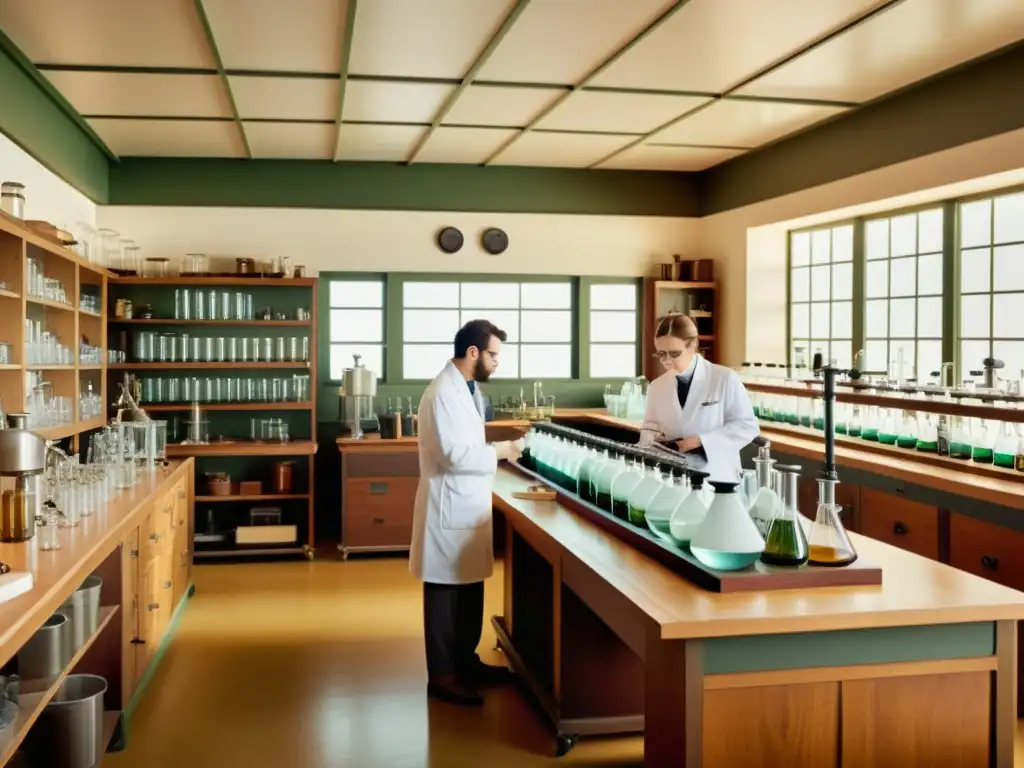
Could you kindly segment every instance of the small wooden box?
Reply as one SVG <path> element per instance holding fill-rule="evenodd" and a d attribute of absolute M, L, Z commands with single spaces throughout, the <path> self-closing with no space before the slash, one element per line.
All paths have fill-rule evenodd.
<path fill-rule="evenodd" d="M 238 491 L 239 495 L 246 496 L 253 496 L 262 495 L 262 485 L 261 481 L 241 481 L 239 484 Z"/>

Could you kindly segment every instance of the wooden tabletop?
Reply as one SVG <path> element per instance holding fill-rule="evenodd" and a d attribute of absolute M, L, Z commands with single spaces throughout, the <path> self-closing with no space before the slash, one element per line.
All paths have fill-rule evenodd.
<path fill-rule="evenodd" d="M 502 466 L 494 479 L 495 505 L 511 518 L 552 542 L 564 556 L 579 560 L 661 627 L 661 636 L 667 639 L 712 637 L 1004 620 L 1024 620 L 1024 594 L 953 568 L 857 534 L 849 534 L 861 559 L 883 568 L 883 585 L 870 587 L 838 587 L 721 594 L 709 592 L 694 585 L 553 501 L 546 502 L 517 499 L 512 495 L 537 482 Z"/>
<path fill-rule="evenodd" d="M 33 590 L 5 603 L 0 603 L 0 666 L 7 662 L 45 621 L 81 583 L 85 578 L 97 568 L 139 522 L 146 505 L 158 491 L 168 489 L 178 478 L 192 473 L 192 459 L 182 461 L 172 461 L 167 469 L 146 476 L 131 490 L 123 493 L 102 512 L 83 519 L 79 526 L 59 531 L 62 548 L 54 551 L 39 551 L 36 538 L 21 544 L 0 544 L 0 560 L 16 571 L 32 571 L 34 580 Z"/>

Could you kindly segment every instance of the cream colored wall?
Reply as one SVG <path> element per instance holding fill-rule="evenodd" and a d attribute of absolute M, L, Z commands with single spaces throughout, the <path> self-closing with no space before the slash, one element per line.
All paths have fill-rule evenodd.
<path fill-rule="evenodd" d="M 1024 129 L 979 141 L 832 183 L 700 219 L 696 256 L 715 259 L 716 277 L 721 286 L 718 333 L 723 337 L 722 361 L 735 366 L 747 359 L 783 362 L 786 357 L 786 232 L 791 229 L 987 191 L 1024 182 Z"/>
<path fill-rule="evenodd" d="M 16 181 L 25 185 L 26 202 L 25 219 L 45 220 L 79 236 L 83 231 L 82 222 L 92 227 L 96 217 L 96 206 L 86 197 L 46 168 L 4 135 L 0 133 L 0 181 Z"/>
<path fill-rule="evenodd" d="M 248 208 L 101 207 L 99 222 L 138 242 L 145 256 L 167 256 L 176 261 L 186 253 L 197 252 L 230 260 L 232 270 L 235 257 L 249 257 L 261 261 L 275 255 L 289 255 L 295 264 L 304 264 L 311 276 L 321 271 L 409 271 L 638 276 L 654 274 L 655 264 L 692 249 L 697 237 L 697 220 L 677 218 L 538 214 L 503 214 Z M 500 256 L 490 256 L 479 246 L 479 232 L 495 225 L 509 233 L 510 247 Z M 467 240 L 458 254 L 446 255 L 435 246 L 435 233 L 444 225 L 458 226 Z"/>

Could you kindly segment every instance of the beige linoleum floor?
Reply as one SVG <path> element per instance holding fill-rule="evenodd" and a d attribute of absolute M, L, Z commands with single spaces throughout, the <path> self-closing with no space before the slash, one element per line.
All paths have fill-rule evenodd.
<path fill-rule="evenodd" d="M 426 700 L 420 586 L 409 574 L 405 558 L 197 566 L 195 573 L 196 593 L 186 609 L 175 638 L 131 722 L 127 750 L 105 758 L 103 768 L 357 768 L 532 768 L 536 766 L 642 766 L 642 742 L 639 737 L 582 740 L 566 758 L 554 759 L 554 740 L 544 723 L 514 688 L 491 691 L 483 710 L 465 710 Z M 501 611 L 501 577 L 487 584 L 487 617 Z M 493 661 L 499 658 L 488 623 L 481 653 Z"/>

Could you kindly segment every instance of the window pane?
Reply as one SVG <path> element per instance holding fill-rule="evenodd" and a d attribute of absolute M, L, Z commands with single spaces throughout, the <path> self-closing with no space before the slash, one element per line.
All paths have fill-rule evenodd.
<path fill-rule="evenodd" d="M 809 354 L 808 350 L 810 342 L 806 340 L 793 340 L 791 348 L 791 359 L 793 364 L 802 367 L 808 367 L 813 361 L 809 358 Z"/>
<path fill-rule="evenodd" d="M 942 298 L 938 297 L 918 299 L 918 307 L 917 330 L 916 334 L 918 338 L 942 339 Z"/>
<path fill-rule="evenodd" d="M 876 372 L 884 371 L 888 371 L 888 358 L 887 351 L 888 345 L 886 341 L 867 341 L 865 345 L 865 349 L 864 370 Z"/>
<path fill-rule="evenodd" d="M 572 309 L 572 283 L 564 282 L 562 283 L 522 283 L 521 288 L 521 304 L 522 308 L 547 309 Z"/>
<path fill-rule="evenodd" d="M 830 304 L 826 303 L 811 304 L 811 337 L 827 338 L 830 334 L 829 330 L 830 314 Z"/>
<path fill-rule="evenodd" d="M 852 263 L 835 264 L 832 268 L 832 299 L 852 299 L 852 277 L 853 267 Z"/>
<path fill-rule="evenodd" d="M 518 310 L 511 310 L 465 309 L 460 312 L 459 323 L 460 328 L 468 322 L 477 319 L 484 319 L 492 323 L 507 334 L 507 341 L 513 343 L 520 341 L 520 314 Z M 422 340 L 436 340 L 434 339 L 418 339 Z M 454 339 L 454 332 L 452 338 Z"/>
<path fill-rule="evenodd" d="M 914 296 L 916 292 L 916 257 L 894 259 L 890 261 L 891 271 L 889 294 L 891 297 L 904 296 Z"/>
<path fill-rule="evenodd" d="M 383 342 L 383 311 L 378 309 L 354 310 L 330 309 L 330 342 Z"/>
<path fill-rule="evenodd" d="M 885 219 L 868 221 L 865 226 L 865 242 L 866 256 L 867 260 L 886 259 L 889 255 L 889 221 Z"/>
<path fill-rule="evenodd" d="M 992 334 L 993 338 L 1024 339 L 1024 298 L 1024 293 L 1011 294 L 997 294 L 993 296 L 993 327 Z"/>
<path fill-rule="evenodd" d="M 535 310 L 521 312 L 521 340 L 525 342 L 572 342 L 572 312 L 567 310 L 549 311 L 539 311 Z M 592 315 L 626 315 L 629 319 L 626 324 L 632 329 L 635 338 L 636 315 L 632 312 L 626 313 L 592 313 Z"/>
<path fill-rule="evenodd" d="M 888 294 L 888 285 L 889 261 L 876 262 L 868 263 L 866 269 L 866 281 L 865 290 L 866 296 L 870 298 L 877 297 L 886 297 Z"/>
<path fill-rule="evenodd" d="M 934 372 L 938 374 L 941 370 L 942 356 L 942 341 L 919 341 L 917 347 L 917 377 L 920 382 L 924 381 Z"/>
<path fill-rule="evenodd" d="M 796 338 L 807 338 L 810 334 L 810 309 L 808 304 L 795 304 L 791 306 L 791 337 Z"/>
<path fill-rule="evenodd" d="M 851 224 L 833 229 L 832 234 L 832 262 L 841 262 L 852 261 L 853 255 L 853 228 Z"/>
<path fill-rule="evenodd" d="M 961 293 L 967 293 L 981 292 L 990 290 L 990 252 L 988 248 L 975 250 L 966 250 L 961 253 Z"/>
<path fill-rule="evenodd" d="M 810 233 L 806 232 L 791 234 L 791 260 L 792 266 L 801 266 L 810 264 Z"/>
<path fill-rule="evenodd" d="M 813 365 L 814 356 L 817 354 L 821 354 L 823 360 L 829 360 L 829 353 L 830 343 L 828 339 L 811 340 L 811 349 L 810 354 L 808 357 L 808 363 Z"/>
<path fill-rule="evenodd" d="M 929 211 L 925 211 L 918 214 L 918 253 L 934 253 L 941 252 L 943 248 L 943 209 L 934 209 Z"/>
<path fill-rule="evenodd" d="M 627 378 L 636 374 L 636 347 L 632 344 L 590 344 L 590 377 L 595 378 Z"/>
<path fill-rule="evenodd" d="M 406 344 L 403 348 L 403 378 L 410 379 L 430 380 L 438 375 L 452 355 L 452 345 L 448 344 Z"/>
<path fill-rule="evenodd" d="M 886 338 L 888 335 L 888 302 L 886 299 L 866 301 L 865 314 L 866 336 L 870 338 Z"/>
<path fill-rule="evenodd" d="M 852 331 L 852 302 L 837 302 L 832 304 L 832 322 L 830 334 L 831 338 L 836 339 L 851 339 L 853 334 Z"/>
<path fill-rule="evenodd" d="M 989 356 L 990 345 L 988 341 L 967 340 L 961 342 L 961 355 L 959 363 L 961 374 L 961 379 L 967 379 L 970 370 L 976 370 L 982 368 L 982 361 Z"/>
<path fill-rule="evenodd" d="M 941 295 L 943 278 L 943 258 L 941 253 L 918 257 L 918 295 Z"/>
<path fill-rule="evenodd" d="M 791 297 L 792 301 L 808 301 L 810 298 L 810 268 L 799 268 L 792 271 Z"/>
<path fill-rule="evenodd" d="M 446 309 L 442 310 L 404 310 L 403 315 L 403 328 L 404 342 L 444 342 L 450 347 L 455 335 L 461 326 L 460 319 L 460 312 L 456 309 Z"/>
<path fill-rule="evenodd" d="M 961 331 L 960 335 L 964 338 L 988 338 L 990 328 L 990 295 L 985 295 L 961 296 L 961 316 L 960 323 Z"/>
<path fill-rule="evenodd" d="M 628 284 L 597 284 L 591 285 L 591 309 L 604 310 L 620 309 L 625 310 L 636 310 L 637 290 L 635 284 Z"/>
<path fill-rule="evenodd" d="M 331 307 L 352 308 L 383 308 L 383 290 L 384 286 L 382 281 L 350 281 L 332 280 L 329 285 L 329 302 Z"/>
<path fill-rule="evenodd" d="M 590 337 L 592 342 L 634 342 L 636 338 L 636 325 L 637 321 L 635 312 L 606 312 L 596 311 L 590 313 L 591 333 Z"/>
<path fill-rule="evenodd" d="M 830 296 L 830 266 L 816 266 L 811 268 L 811 296 L 812 300 L 828 300 Z"/>
<path fill-rule="evenodd" d="M 917 218 L 915 214 L 909 214 L 891 218 L 891 256 L 896 257 L 917 254 L 916 232 L 917 228 Z"/>
<path fill-rule="evenodd" d="M 835 360 L 836 366 L 840 368 L 847 369 L 851 366 L 852 356 L 852 342 L 848 341 L 834 341 L 831 342 L 829 354 L 831 358 Z"/>
<path fill-rule="evenodd" d="M 961 247 L 965 248 L 988 245 L 991 243 L 991 200 L 983 200 L 960 205 Z"/>
<path fill-rule="evenodd" d="M 1009 378 L 1016 378 L 1021 370 L 1024 370 L 1024 341 L 997 341 L 993 343 L 993 356 L 1004 361 L 1006 367 L 1004 370 Z"/>
<path fill-rule="evenodd" d="M 1014 290 L 1024 290 L 1024 245 L 1013 245 L 994 248 L 994 285 L 996 289 L 1001 291 Z"/>
<path fill-rule="evenodd" d="M 811 260 L 813 264 L 829 263 L 831 250 L 830 246 L 831 240 L 831 230 L 819 230 L 811 233 Z"/>
<path fill-rule="evenodd" d="M 1015 243 L 1024 242 L 1024 192 L 996 198 L 994 202 L 994 243 Z"/>
<path fill-rule="evenodd" d="M 888 369 L 904 378 L 915 376 L 915 344 L 913 341 L 901 340 L 890 340 L 889 352 L 890 360 Z M 901 372 L 898 363 L 902 351 L 902 357 L 903 367 Z"/>
<path fill-rule="evenodd" d="M 915 299 L 895 299 L 890 302 L 890 338 L 913 338 L 915 334 Z"/>
<path fill-rule="evenodd" d="M 376 374 L 379 379 L 383 376 L 383 345 L 359 344 L 332 344 L 330 348 L 330 380 L 339 382 L 343 376 L 344 369 L 354 367 L 354 355 L 360 355 L 362 364 Z"/>
<path fill-rule="evenodd" d="M 403 286 L 403 307 L 438 308 L 459 308 L 459 283 L 429 282 L 406 282 Z"/>
<path fill-rule="evenodd" d="M 519 283 L 475 282 L 461 283 L 461 291 L 460 306 L 464 309 L 503 308 L 519 308 Z"/>
<path fill-rule="evenodd" d="M 520 374 L 522 378 L 570 378 L 572 358 L 571 345 L 545 344 L 547 345 L 520 345 Z M 624 378 L 635 376 L 635 364 L 620 374 Z"/>
<path fill-rule="evenodd" d="M 519 378 L 519 344 L 502 344 L 497 367 L 491 376 L 496 379 L 514 379 Z"/>

